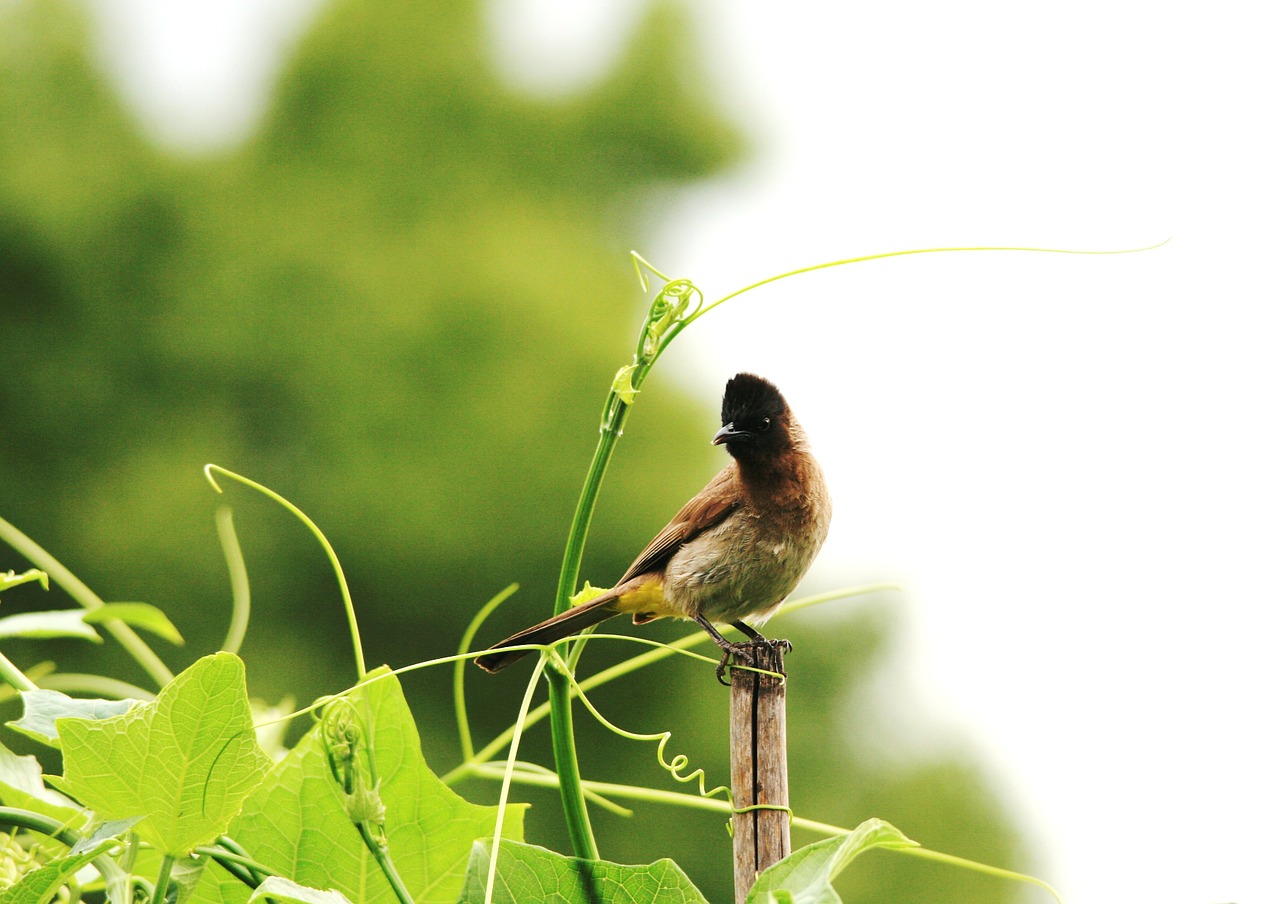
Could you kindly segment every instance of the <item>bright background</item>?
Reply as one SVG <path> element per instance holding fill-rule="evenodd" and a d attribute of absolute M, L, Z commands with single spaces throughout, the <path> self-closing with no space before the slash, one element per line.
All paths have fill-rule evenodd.
<path fill-rule="evenodd" d="M 714 396 L 728 372 L 753 368 L 787 391 L 819 449 L 837 496 L 838 519 L 812 585 L 898 579 L 909 629 L 879 694 L 876 743 L 903 755 L 922 739 L 898 725 L 925 712 L 937 732 L 968 736 L 1029 829 L 1048 878 L 1071 902 L 1273 901 L 1280 785 L 1275 776 L 1276 549 L 1280 548 L 1276 328 L 1277 166 L 1274 33 L 1249 4 L 1107 3 L 720 3 L 691 3 L 720 98 L 754 142 L 749 164 L 654 211 L 660 239 L 639 251 L 670 275 L 692 277 L 712 299 L 758 278 L 815 262 L 903 248 L 987 244 L 1118 250 L 1172 241 L 1145 254 L 1098 257 L 997 253 L 914 256 L 802 276 L 731 303 L 688 334 L 671 352 L 692 396 Z M 96 2 L 106 64 L 158 136 L 174 147 L 228 146 L 255 124 L 279 57 L 315 10 L 309 2 Z M 633 23 L 636 3 L 504 0 L 490 4 L 494 48 L 508 77 L 541 93 L 571 90 L 605 69 Z"/>

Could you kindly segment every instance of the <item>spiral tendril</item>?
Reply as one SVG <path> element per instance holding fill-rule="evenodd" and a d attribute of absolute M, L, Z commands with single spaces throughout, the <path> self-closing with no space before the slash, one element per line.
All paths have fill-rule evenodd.
<path fill-rule="evenodd" d="M 674 734 L 670 731 L 647 733 L 631 732 L 614 724 L 601 713 L 589 699 L 579 683 L 571 676 L 570 681 L 573 692 L 597 721 L 607 729 L 624 738 L 642 742 L 657 742 L 656 755 L 661 768 L 670 774 L 675 781 L 682 783 L 697 781 L 699 796 L 709 798 L 722 794 L 727 802 L 732 806 L 732 792 L 724 784 L 708 790 L 706 770 L 700 767 L 686 774 L 682 774 L 691 762 L 686 754 L 677 754 L 668 761 L 665 751 Z"/>

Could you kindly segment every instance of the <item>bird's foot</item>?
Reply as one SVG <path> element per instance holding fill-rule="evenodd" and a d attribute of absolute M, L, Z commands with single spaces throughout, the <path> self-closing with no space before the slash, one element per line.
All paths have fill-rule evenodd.
<path fill-rule="evenodd" d="M 758 668 L 767 668 L 761 665 L 761 654 L 773 653 L 768 658 L 775 661 L 780 667 L 776 670 L 785 677 L 786 673 L 781 667 L 782 657 L 793 650 L 793 644 L 787 639 L 770 639 L 762 638 L 738 643 L 728 642 L 722 646 L 723 654 L 716 670 L 718 682 L 727 687 L 732 685 L 726 679 L 725 674 L 729 667 L 731 658 L 738 655 L 745 660 L 742 664 Z"/>

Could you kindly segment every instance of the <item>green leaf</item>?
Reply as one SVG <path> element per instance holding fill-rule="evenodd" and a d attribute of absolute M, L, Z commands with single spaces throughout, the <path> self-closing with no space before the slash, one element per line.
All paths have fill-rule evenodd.
<path fill-rule="evenodd" d="M 165 853 L 179 857 L 222 834 L 248 794 L 259 784 L 271 763 L 256 743 L 245 685 L 243 663 L 232 654 L 220 653 L 202 658 L 167 685 L 153 703 L 142 704 L 117 717 L 96 721 L 73 718 L 58 719 L 56 726 L 62 742 L 65 774 L 61 785 L 104 818 L 144 817 L 136 829 L 139 836 Z"/>
<path fill-rule="evenodd" d="M 393 863 L 417 904 L 453 904 L 463 883 L 473 840 L 493 834 L 498 808 L 471 804 L 442 783 L 424 762 L 417 730 L 397 679 L 385 669 L 376 670 L 347 697 L 360 719 L 364 743 L 373 750 L 378 792 L 386 807 L 382 830 Z M 315 725 L 249 798 L 227 833 L 265 866 L 309 887 L 335 890 L 360 904 L 394 904 L 396 897 L 347 814 L 345 798 L 331 771 L 320 724 Z M 238 904 L 247 900 L 244 886 L 218 870 L 210 870 L 195 899 L 203 904 Z M 507 837 L 521 838 L 524 805 L 508 805 L 503 830 Z"/>
<path fill-rule="evenodd" d="M 293 904 L 352 904 L 346 896 L 335 890 L 320 890 L 301 885 L 282 877 L 273 876 L 266 879 L 248 898 L 251 903 L 266 897 L 282 902 L 293 902 Z"/>
<path fill-rule="evenodd" d="M 80 638 L 97 643 L 103 643 L 101 636 L 82 618 L 86 614 L 81 610 L 54 610 L 50 611 L 22 613 L 0 619 L 0 637 L 16 637 L 42 639 L 64 637 Z"/>
<path fill-rule="evenodd" d="M 707 904 L 706 900 L 674 861 L 666 858 L 647 865 L 633 866 L 568 857 L 540 847 L 505 840 L 501 843 L 493 899 L 494 904 L 551 904 L 597 904 L 601 902 L 624 901 L 633 904 L 648 902 L 667 904 Z M 464 888 L 457 904 L 479 904 L 484 901 L 490 862 L 490 842 L 478 840 L 473 847 Z"/>
<path fill-rule="evenodd" d="M 840 904 L 841 900 L 830 883 L 859 854 L 877 847 L 918 847 L 917 843 L 908 838 L 893 826 L 879 819 L 869 819 L 849 833 L 824 840 L 798 850 L 761 873 L 746 899 L 746 904 Z"/>
<path fill-rule="evenodd" d="M 130 829 L 131 822 L 114 823 L 105 832 L 101 831 L 82 841 L 66 855 L 49 861 L 39 868 L 26 874 L 17 882 L 0 893 L 0 904 L 47 904 L 64 884 L 78 871 L 106 851 L 118 844 L 117 837 Z"/>
<path fill-rule="evenodd" d="M 67 717 L 94 720 L 101 720 L 119 716 L 141 701 L 128 699 L 122 700 L 88 699 L 72 698 L 58 691 L 40 689 L 21 692 L 24 708 L 22 719 L 7 723 L 11 728 L 45 745 L 56 748 L 61 746 L 56 724 L 57 719 Z"/>
<path fill-rule="evenodd" d="M 31 811 L 77 828 L 83 811 L 81 807 L 60 793 L 45 786 L 42 769 L 36 757 L 29 755 L 19 757 L 0 743 L 0 802 L 7 806 Z"/>
<path fill-rule="evenodd" d="M 0 574 L 0 592 L 14 586 L 32 581 L 38 581 L 47 592 L 49 588 L 48 575 L 38 569 L 32 568 L 21 574 L 17 574 L 12 570 Z"/>
<path fill-rule="evenodd" d="M 146 630 L 176 645 L 182 645 L 184 640 L 176 628 L 162 611 L 153 605 L 139 602 L 114 602 L 83 613 L 83 621 L 88 624 L 100 624 L 110 620 L 117 619 L 135 628 Z"/>

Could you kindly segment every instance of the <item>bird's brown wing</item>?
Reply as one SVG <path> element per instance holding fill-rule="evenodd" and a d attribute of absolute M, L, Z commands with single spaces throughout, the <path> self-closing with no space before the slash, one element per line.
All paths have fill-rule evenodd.
<path fill-rule="evenodd" d="M 720 523 L 740 505 L 741 486 L 736 467 L 732 464 L 723 470 L 683 507 L 646 547 L 618 581 L 620 585 L 639 575 L 661 570 L 681 547 L 706 530 Z"/>

